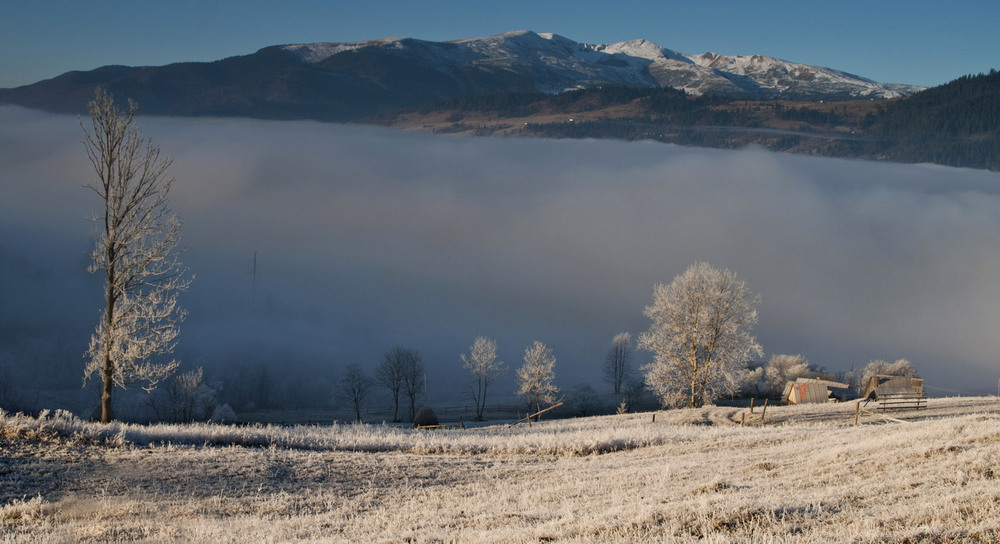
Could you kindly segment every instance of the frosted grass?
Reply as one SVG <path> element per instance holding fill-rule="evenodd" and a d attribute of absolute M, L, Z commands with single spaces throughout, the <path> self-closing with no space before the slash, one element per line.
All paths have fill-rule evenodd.
<path fill-rule="evenodd" d="M 931 399 L 926 411 L 893 414 L 905 424 L 869 416 L 853 427 L 853 404 L 768 408 L 767 422 L 739 427 L 740 409 L 716 407 L 656 413 L 613 416 L 463 430 L 419 431 L 380 425 L 343 425 L 327 427 L 229 427 L 213 425 L 95 426 L 59 413 L 40 419 L 8 414 L 0 415 L 0 455 L 6 462 L 0 477 L 0 542 L 180 542 L 184 541 L 431 542 L 996 542 L 1000 537 L 1000 403 L 994 398 Z"/>

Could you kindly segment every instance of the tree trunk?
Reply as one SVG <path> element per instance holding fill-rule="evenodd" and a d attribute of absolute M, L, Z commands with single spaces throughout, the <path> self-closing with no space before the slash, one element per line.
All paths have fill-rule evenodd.
<path fill-rule="evenodd" d="M 486 390 L 488 383 L 484 382 L 482 387 L 482 391 L 479 405 L 477 408 L 477 421 L 484 421 L 484 417 L 483 415 L 485 407 L 486 401 Z"/>
<path fill-rule="evenodd" d="M 110 357 L 105 363 L 103 378 L 103 389 L 101 399 L 101 423 L 110 423 L 114 418 L 112 407 L 113 373 L 113 369 Z"/>

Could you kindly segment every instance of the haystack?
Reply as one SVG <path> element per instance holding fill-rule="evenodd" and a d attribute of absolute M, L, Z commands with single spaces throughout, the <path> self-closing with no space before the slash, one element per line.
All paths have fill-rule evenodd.
<path fill-rule="evenodd" d="M 416 427 L 433 426 L 439 425 L 439 421 L 437 416 L 433 409 L 428 406 L 423 406 L 417 413 L 414 419 L 414 424 Z"/>

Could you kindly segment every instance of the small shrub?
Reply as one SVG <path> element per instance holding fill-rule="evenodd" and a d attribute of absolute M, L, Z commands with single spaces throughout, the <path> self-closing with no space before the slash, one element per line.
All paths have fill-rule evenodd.
<path fill-rule="evenodd" d="M 224 404 L 220 405 L 217 405 L 213 411 L 210 421 L 214 423 L 230 423 L 235 421 L 236 416 L 235 412 L 229 404 Z"/>

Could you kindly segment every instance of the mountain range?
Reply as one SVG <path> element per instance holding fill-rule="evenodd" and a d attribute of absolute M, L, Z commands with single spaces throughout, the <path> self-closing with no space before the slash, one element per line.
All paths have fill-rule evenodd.
<path fill-rule="evenodd" d="M 485 37 L 446 42 L 393 38 L 347 43 L 318 43 L 270 46 L 251 54 L 204 63 L 185 62 L 156 67 L 107 66 L 88 71 L 74 71 L 27 86 L 0 90 L 0 102 L 49 111 L 83 113 L 96 85 L 107 87 L 114 95 L 135 100 L 143 113 L 182 116 L 236 116 L 272 119 L 312 119 L 326 121 L 351 121 L 447 99 L 486 94 L 520 92 L 560 93 L 568 90 L 613 86 L 680 89 L 691 95 L 715 95 L 751 99 L 832 100 L 855 98 L 881 99 L 908 96 L 923 88 L 909 85 L 880 83 L 841 71 L 760 56 L 729 56 L 710 53 L 689 56 L 644 40 L 599 45 L 580 43 L 558 35 L 520 31 Z"/>

